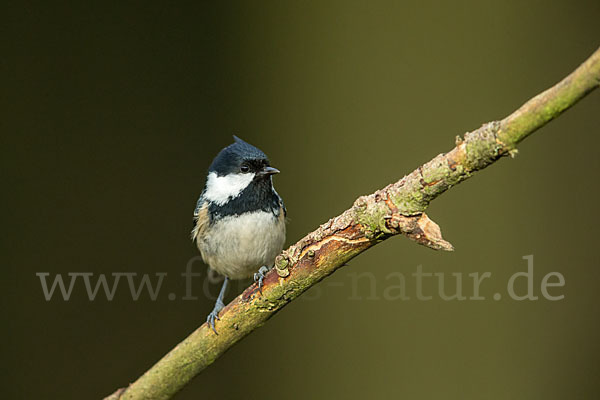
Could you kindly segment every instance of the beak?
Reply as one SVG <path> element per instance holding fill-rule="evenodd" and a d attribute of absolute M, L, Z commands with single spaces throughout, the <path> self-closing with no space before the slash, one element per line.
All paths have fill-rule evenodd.
<path fill-rule="evenodd" d="M 260 175 L 264 175 L 268 176 L 280 173 L 281 172 L 277 169 L 272 167 L 264 167 L 262 171 L 259 172 Z"/>

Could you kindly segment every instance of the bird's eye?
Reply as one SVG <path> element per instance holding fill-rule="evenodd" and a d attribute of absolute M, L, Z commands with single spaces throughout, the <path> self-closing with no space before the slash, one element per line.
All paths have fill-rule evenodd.
<path fill-rule="evenodd" d="M 242 165 L 240 168 L 241 172 L 245 173 L 249 172 L 249 166 L 245 165 Z"/>

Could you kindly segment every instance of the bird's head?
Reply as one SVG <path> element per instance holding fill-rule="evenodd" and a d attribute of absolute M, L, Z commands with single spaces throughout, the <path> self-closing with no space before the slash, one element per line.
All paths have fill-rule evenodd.
<path fill-rule="evenodd" d="M 242 192 L 249 184 L 253 182 L 261 186 L 268 184 L 269 191 L 271 187 L 271 176 L 280 172 L 275 168 L 271 167 L 268 158 L 261 150 L 234 136 L 234 143 L 221 150 L 214 160 L 209 168 L 206 186 L 206 197 L 210 200 L 218 204 L 225 204 L 230 198 L 234 198 Z"/>

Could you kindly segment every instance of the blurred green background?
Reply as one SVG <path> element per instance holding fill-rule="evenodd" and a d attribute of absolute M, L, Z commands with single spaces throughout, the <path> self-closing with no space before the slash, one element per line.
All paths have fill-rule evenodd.
<path fill-rule="evenodd" d="M 189 239 L 192 212 L 211 158 L 237 135 L 263 149 L 282 172 L 274 181 L 290 212 L 288 245 L 351 205 L 357 196 L 382 188 L 453 145 L 455 136 L 509 114 L 529 98 L 557 82 L 587 58 L 600 44 L 600 2 L 588 1 L 416 2 L 228 2 L 218 5 L 45 3 L 4 2 L 1 8 L 2 34 L 1 160 L 3 180 L 2 290 L 5 398 L 98 399 L 134 380 L 203 321 L 214 303 L 195 289 L 198 301 L 169 301 L 166 293 L 184 294 L 185 286 L 179 275 L 197 251 Z M 179 399 L 281 398 L 536 399 L 595 398 L 599 390 L 598 289 L 600 282 L 597 211 L 600 132 L 600 93 L 595 93 L 524 142 L 516 159 L 504 159 L 435 200 L 428 212 L 455 246 L 455 253 L 437 253 L 398 236 L 358 257 L 289 306 L 223 356 L 178 395 Z M 111 302 L 101 297 L 90 302 L 80 281 L 69 300 L 45 300 L 35 272 L 168 273 L 156 302 L 144 295 L 134 302 L 124 284 Z M 426 272 L 493 274 L 481 287 L 486 301 L 417 301 L 409 281 L 407 301 L 380 298 L 396 271 L 410 276 L 420 264 Z M 535 291 L 546 272 L 562 272 L 567 284 L 550 292 L 565 295 L 562 301 L 493 301 L 492 293 L 505 293 L 508 277 L 527 268 L 522 256 L 534 254 Z M 353 273 L 372 272 L 377 295 L 373 296 L 367 278 L 352 286 Z M 435 296 L 434 285 L 424 289 Z"/>

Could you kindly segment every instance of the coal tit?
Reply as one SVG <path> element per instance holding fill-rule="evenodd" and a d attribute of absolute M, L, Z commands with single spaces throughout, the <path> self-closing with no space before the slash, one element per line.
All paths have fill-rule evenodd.
<path fill-rule="evenodd" d="M 215 320 L 219 320 L 218 313 L 224 306 L 223 299 L 230 279 L 243 279 L 253 276 L 261 290 L 264 274 L 273 266 L 275 258 L 281 251 L 285 240 L 286 229 L 285 224 L 286 211 L 283 201 L 273 187 L 272 176 L 280 171 L 270 166 L 267 156 L 259 149 L 234 136 L 234 143 L 222 149 L 210 165 L 204 189 L 201 194 L 194 211 L 194 226 L 191 239 L 195 241 L 204 261 L 211 269 L 224 276 L 224 281 L 214 308 L 207 318 L 208 323 L 216 333 Z"/>

